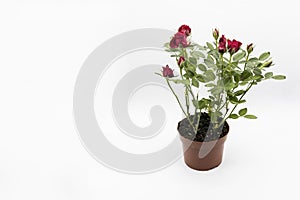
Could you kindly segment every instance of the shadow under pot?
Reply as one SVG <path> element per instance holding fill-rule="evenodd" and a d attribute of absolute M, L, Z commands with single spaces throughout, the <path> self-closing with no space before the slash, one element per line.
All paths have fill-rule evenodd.
<path fill-rule="evenodd" d="M 182 144 L 184 155 L 184 160 L 187 166 L 193 169 L 201 171 L 206 171 L 217 167 L 221 164 L 223 155 L 224 146 L 229 130 L 229 126 L 226 121 L 221 127 L 217 129 L 213 129 L 213 124 L 210 123 L 210 119 L 207 113 L 203 113 L 201 116 L 198 130 L 196 135 L 186 118 L 179 122 L 177 129 L 179 133 Z"/>

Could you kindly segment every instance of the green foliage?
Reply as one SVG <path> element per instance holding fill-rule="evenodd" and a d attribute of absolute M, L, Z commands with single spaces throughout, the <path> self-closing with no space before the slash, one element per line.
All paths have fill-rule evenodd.
<path fill-rule="evenodd" d="M 247 111 L 247 108 L 244 108 L 242 109 L 238 112 L 240 116 L 242 116 L 246 115 Z"/>
<path fill-rule="evenodd" d="M 271 77 L 276 80 L 282 80 L 286 79 L 286 76 L 282 75 L 278 75 Z"/>
<path fill-rule="evenodd" d="M 256 119 L 258 118 L 254 115 L 245 115 L 244 118 L 251 119 Z"/>
<path fill-rule="evenodd" d="M 270 52 L 264 52 L 266 53 L 262 53 L 259 57 L 259 60 L 263 61 L 269 58 L 270 56 Z"/>
<path fill-rule="evenodd" d="M 191 56 L 198 60 L 200 58 L 205 58 L 205 56 L 203 52 L 199 51 L 193 51 L 192 53 L 191 51 Z"/>
<path fill-rule="evenodd" d="M 229 118 L 234 119 L 238 119 L 239 117 L 239 115 L 235 114 L 231 114 L 230 113 Z"/>
<path fill-rule="evenodd" d="M 192 85 L 198 88 L 199 88 L 199 83 L 197 79 L 196 78 L 192 78 Z"/>
<path fill-rule="evenodd" d="M 205 65 L 203 64 L 199 64 L 198 67 L 200 70 L 204 72 L 208 70 L 207 69 Z"/>
<path fill-rule="evenodd" d="M 211 43 L 207 42 L 207 44 L 206 42 L 207 46 L 210 50 L 214 50 L 214 47 Z"/>
<path fill-rule="evenodd" d="M 240 51 L 242 52 L 236 53 L 233 57 L 233 61 L 235 62 L 240 60 L 245 57 L 246 53 L 245 51 Z"/>
<path fill-rule="evenodd" d="M 273 72 L 268 72 L 266 73 L 265 73 L 264 77 L 265 75 L 265 79 L 269 79 L 273 77 Z"/>
<path fill-rule="evenodd" d="M 207 82 L 212 81 L 214 81 L 216 77 L 213 71 L 212 70 L 208 70 L 204 72 L 204 77 Z"/>

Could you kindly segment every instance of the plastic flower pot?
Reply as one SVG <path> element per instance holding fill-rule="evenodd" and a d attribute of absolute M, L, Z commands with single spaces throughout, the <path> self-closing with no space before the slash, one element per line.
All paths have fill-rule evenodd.
<path fill-rule="evenodd" d="M 221 137 L 215 140 L 209 141 L 203 141 L 203 142 L 192 140 L 189 138 L 185 137 L 186 133 L 184 133 L 180 132 L 180 123 L 179 121 L 177 129 L 180 135 L 180 137 L 182 144 L 184 155 L 184 161 L 188 167 L 192 168 L 193 169 L 201 171 L 205 171 L 210 170 L 219 166 L 222 162 L 224 146 L 224 144 L 226 140 L 229 129 L 228 123 L 227 125 L 227 129 L 224 136 L 221 135 Z"/>

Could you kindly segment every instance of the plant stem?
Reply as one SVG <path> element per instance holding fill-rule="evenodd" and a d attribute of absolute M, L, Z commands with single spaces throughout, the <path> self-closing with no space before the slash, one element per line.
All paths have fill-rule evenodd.
<path fill-rule="evenodd" d="M 221 106 L 221 93 L 219 93 L 218 96 L 217 100 L 218 104 L 217 107 L 216 112 L 220 111 L 224 106 Z M 221 63 L 221 71 L 222 69 L 221 74 L 220 80 L 221 80 L 223 79 L 224 81 L 224 75 L 223 60 L 223 55 L 222 53 L 220 57 Z"/>
<path fill-rule="evenodd" d="M 248 52 L 247 54 L 244 66 L 244 70 L 245 72 L 246 65 L 248 61 L 249 57 L 250 54 Z"/>
<path fill-rule="evenodd" d="M 197 109 L 198 110 L 196 106 L 195 107 L 195 112 L 193 120 L 193 123 L 195 121 L 195 117 L 197 117 L 196 120 L 196 126 L 194 132 L 195 130 L 195 134 L 197 134 L 198 126 L 199 128 L 199 123 L 201 115 L 201 109 L 199 113 L 197 113 Z M 198 96 L 198 95 L 197 93 L 196 101 L 198 104 L 198 99 L 199 101 Z"/>
<path fill-rule="evenodd" d="M 181 105 L 180 101 L 178 97 L 171 86 L 169 80 L 166 78 L 167 83 L 169 87 L 176 99 L 182 111 L 188 120 L 191 126 L 194 128 L 194 126 L 190 119 L 190 118 L 187 114 L 183 108 L 182 103 Z"/>
<path fill-rule="evenodd" d="M 189 108 L 189 103 L 190 105 L 188 93 L 187 86 L 185 86 L 185 98 L 187 110 L 187 114 L 189 118 L 190 117 Z"/>
<path fill-rule="evenodd" d="M 194 129 L 195 133 L 196 136 L 198 129 L 201 116 L 201 110 L 200 113 L 197 113 L 196 111 L 195 116 L 197 116 L 197 120 L 195 130 Z"/>
<path fill-rule="evenodd" d="M 238 101 L 241 101 L 242 99 L 245 95 L 250 89 L 253 85 L 254 83 L 254 81 L 252 81 L 241 97 L 240 97 Z M 227 117 L 225 116 L 220 124 L 223 124 L 229 117 L 234 111 L 238 105 L 239 104 L 236 104 L 233 109 L 232 109 L 230 113 Z"/>

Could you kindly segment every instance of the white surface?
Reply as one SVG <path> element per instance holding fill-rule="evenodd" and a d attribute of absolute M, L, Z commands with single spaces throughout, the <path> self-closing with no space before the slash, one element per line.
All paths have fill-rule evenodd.
<path fill-rule="evenodd" d="M 5 200 L 28 199 L 32 200 L 41 199 L 128 199 L 183 199 L 194 198 L 223 199 L 299 199 L 298 187 L 300 178 L 298 113 L 299 109 L 299 66 L 298 62 L 300 41 L 298 1 L 239 1 L 193 1 L 98 1 L 43 1 L 27 1 L 0 2 L 0 20 L 1 24 L 0 39 L 0 86 L 1 90 L 0 117 L 0 198 Z M 227 142 L 223 164 L 217 169 L 206 173 L 193 171 L 187 168 L 181 160 L 170 167 L 157 173 L 137 176 L 118 173 L 103 166 L 94 160 L 82 146 L 75 130 L 72 114 L 72 96 L 74 83 L 81 65 L 90 52 L 104 41 L 112 36 L 132 29 L 149 27 L 175 30 L 181 23 L 187 23 L 192 27 L 193 39 L 204 41 L 211 39 L 210 32 L 212 28 L 217 27 L 229 36 L 243 41 L 256 43 L 256 53 L 266 49 L 271 50 L 277 67 L 273 70 L 287 75 L 288 79 L 284 82 L 265 82 L 249 95 L 248 102 L 249 109 L 260 118 L 255 121 L 243 120 L 231 121 L 231 131 Z"/>

